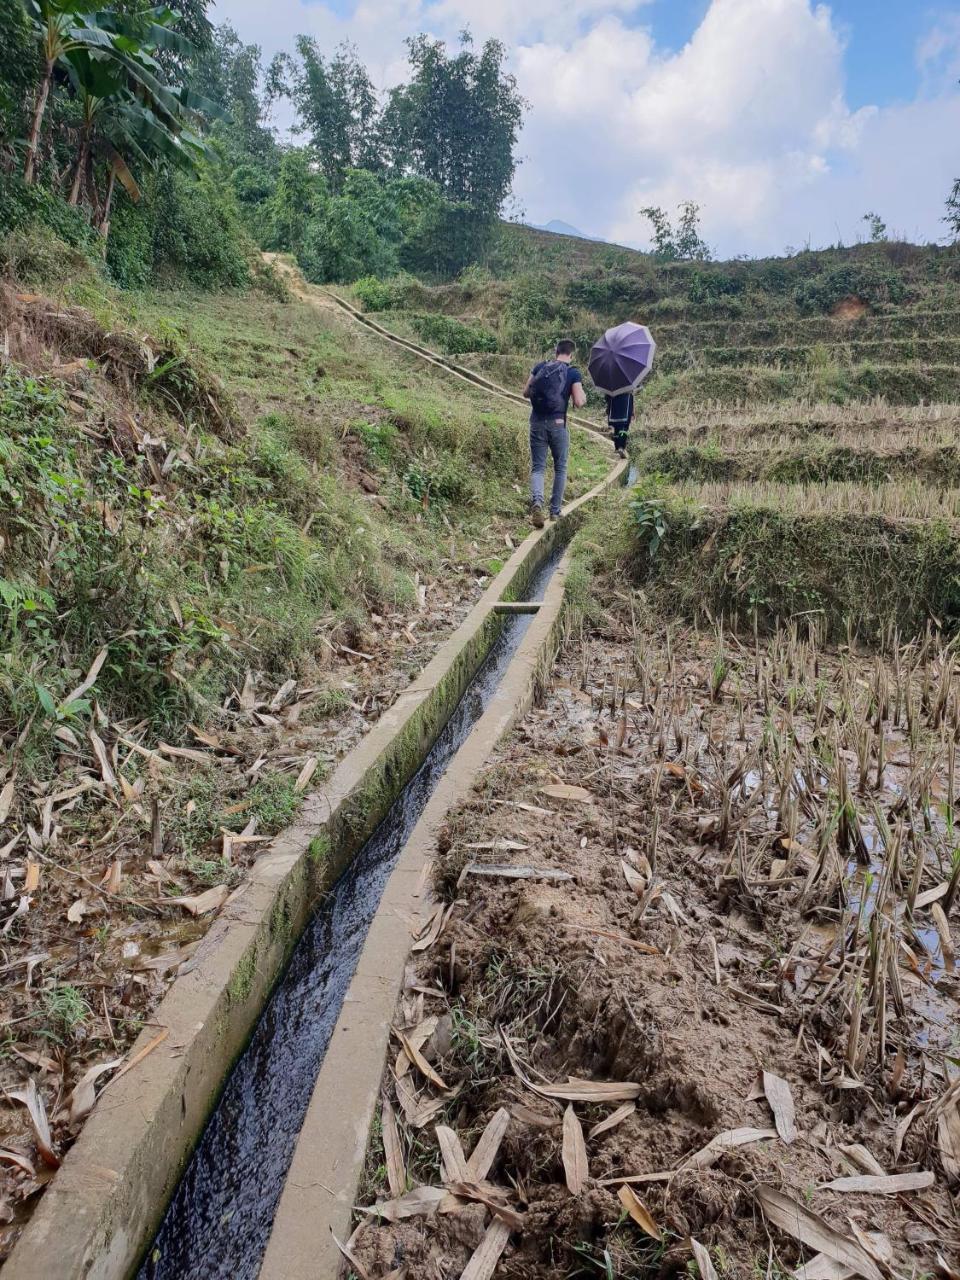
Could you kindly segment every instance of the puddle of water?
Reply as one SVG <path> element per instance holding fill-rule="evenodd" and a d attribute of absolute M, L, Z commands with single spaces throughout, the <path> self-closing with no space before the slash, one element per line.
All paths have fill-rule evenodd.
<path fill-rule="evenodd" d="M 369 927 L 396 859 L 448 764 L 490 700 L 534 615 L 508 615 L 503 631 L 420 768 L 346 872 L 331 890 L 296 948 L 289 967 L 274 992 L 241 1059 L 237 1063 L 171 1203 L 137 1280 L 253 1280 L 259 1271 L 282 1188 L 318 1072 Z M 564 549 L 557 546 L 535 576 L 526 597 L 540 600 Z"/>

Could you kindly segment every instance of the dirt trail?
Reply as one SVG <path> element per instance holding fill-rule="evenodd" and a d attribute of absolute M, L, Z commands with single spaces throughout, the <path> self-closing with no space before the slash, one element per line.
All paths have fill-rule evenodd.
<path fill-rule="evenodd" d="M 960 1082 L 957 1070 L 956 861 L 951 862 L 940 805 L 952 795 L 952 751 L 941 730 L 957 721 L 959 688 L 952 658 L 934 649 L 900 650 L 895 665 L 832 651 L 793 633 L 753 645 L 636 625 L 622 610 L 600 631 L 587 631 L 561 655 L 545 706 L 527 716 L 477 782 L 474 798 L 451 819 L 437 846 L 438 924 L 413 954 L 396 1014 L 397 1044 L 384 1076 L 385 1106 L 368 1154 L 364 1207 L 349 1249 L 371 1280 L 392 1274 L 459 1276 L 473 1255 L 494 1249 L 503 1280 L 699 1275 L 703 1278 L 953 1275 L 960 1260 Z M 883 744 L 850 749 L 845 734 L 876 687 Z M 839 833 L 831 820 L 841 768 L 850 786 Z M 929 815 L 929 827 L 904 820 L 910 806 Z"/>

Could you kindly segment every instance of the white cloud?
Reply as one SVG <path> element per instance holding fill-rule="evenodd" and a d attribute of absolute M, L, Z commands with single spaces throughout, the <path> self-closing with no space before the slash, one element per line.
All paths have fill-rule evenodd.
<path fill-rule="evenodd" d="M 702 204 L 704 235 L 723 253 L 779 252 L 787 245 L 851 240 L 863 230 L 859 217 L 874 208 L 890 225 L 920 238 L 938 238 L 944 197 L 960 168 L 960 96 L 954 87 L 960 61 L 960 18 L 953 12 L 936 13 L 916 55 L 923 84 L 916 103 L 850 110 L 844 92 L 844 36 L 828 5 L 809 0 L 714 0 L 686 47 L 671 55 L 658 50 L 646 26 L 646 0 L 581 0 L 567 7 L 543 0 L 360 0 L 346 16 L 322 3 L 276 0 L 268 9 L 256 0 L 225 0 L 217 16 L 233 21 L 244 38 L 260 41 L 268 55 L 306 30 L 331 47 L 346 37 L 357 43 L 377 83 L 386 87 L 403 76 L 403 38 L 424 29 L 451 40 L 467 25 L 479 40 L 495 34 L 510 45 L 512 68 L 531 107 L 521 139 L 515 194 L 530 221 L 565 220 L 588 232 L 631 243 L 647 243 L 647 226 L 637 211 L 649 203 L 671 208 L 687 198 Z"/>
<path fill-rule="evenodd" d="M 960 14 L 943 12 L 934 17 L 926 32 L 918 43 L 916 54 L 917 65 L 922 77 L 923 89 L 926 94 L 937 94 L 955 86 L 960 76 Z"/>

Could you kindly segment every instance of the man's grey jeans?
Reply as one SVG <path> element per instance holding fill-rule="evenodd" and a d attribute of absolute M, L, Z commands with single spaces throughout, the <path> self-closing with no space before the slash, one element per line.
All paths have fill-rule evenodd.
<path fill-rule="evenodd" d="M 550 502 L 550 514 L 555 517 L 560 513 L 566 480 L 569 445 L 569 432 L 564 419 L 553 416 L 547 417 L 531 415 L 530 423 L 531 477 L 531 500 L 534 505 L 544 506 L 544 488 L 548 449 L 552 456 L 554 465 L 553 487 Z"/>

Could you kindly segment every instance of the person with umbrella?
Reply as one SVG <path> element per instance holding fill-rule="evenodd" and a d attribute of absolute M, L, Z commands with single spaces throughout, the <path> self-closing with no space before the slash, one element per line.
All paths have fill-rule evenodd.
<path fill-rule="evenodd" d="M 588 368 L 595 385 L 605 394 L 607 401 L 607 420 L 612 432 L 614 447 L 618 457 L 626 457 L 627 434 L 634 412 L 634 393 L 650 372 L 657 346 L 646 326 L 628 322 L 607 330 L 603 337 L 592 348 Z"/>
<path fill-rule="evenodd" d="M 628 434 L 634 413 L 634 394 L 630 390 L 614 395 L 606 394 L 606 403 L 607 423 L 612 435 L 616 457 L 626 458 Z"/>
<path fill-rule="evenodd" d="M 571 397 L 576 408 L 582 408 L 586 402 L 581 373 L 572 363 L 575 345 L 570 339 L 562 339 L 556 346 L 554 359 L 539 362 L 532 370 L 523 388 L 523 395 L 531 401 L 530 429 L 531 471 L 531 522 L 537 529 L 544 526 L 544 488 L 548 450 L 553 459 L 554 475 L 549 510 L 551 519 L 559 517 L 566 480 L 569 445 L 569 433 L 566 422 L 567 408 Z"/>

